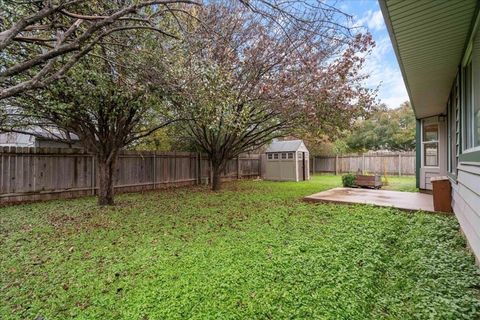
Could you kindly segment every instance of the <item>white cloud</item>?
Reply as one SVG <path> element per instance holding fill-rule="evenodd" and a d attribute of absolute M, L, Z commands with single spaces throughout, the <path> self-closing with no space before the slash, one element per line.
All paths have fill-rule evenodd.
<path fill-rule="evenodd" d="M 376 30 L 380 30 L 385 29 L 385 26 L 383 16 L 380 10 L 378 10 L 373 13 L 370 20 L 368 21 L 367 25 L 369 29 Z"/>
<path fill-rule="evenodd" d="M 363 17 L 355 19 L 356 21 L 354 25 L 356 27 L 365 27 L 369 29 L 367 30 L 374 31 L 379 31 L 385 29 L 385 26 L 383 16 L 380 10 L 375 11 L 369 10 L 364 14 L 364 16 Z"/>
<path fill-rule="evenodd" d="M 369 75 L 369 77 L 366 81 L 366 86 L 370 88 L 375 88 L 379 87 L 378 96 L 379 100 L 390 108 L 398 107 L 404 101 L 408 100 L 408 96 L 400 70 L 395 59 L 389 38 L 386 36 L 377 41 L 376 46 L 371 53 L 366 59 L 363 72 Z"/>
<path fill-rule="evenodd" d="M 401 103 L 409 99 L 398 64 L 396 60 L 388 33 L 385 26 L 382 14 L 380 10 L 369 10 L 359 17 L 354 17 L 354 27 L 361 28 L 367 28 L 373 34 L 376 45 L 372 50 L 371 55 L 367 56 L 364 67 L 363 72 L 369 76 L 365 83 L 368 88 L 378 88 L 378 97 L 380 102 L 384 103 L 390 108 L 398 107 Z"/>

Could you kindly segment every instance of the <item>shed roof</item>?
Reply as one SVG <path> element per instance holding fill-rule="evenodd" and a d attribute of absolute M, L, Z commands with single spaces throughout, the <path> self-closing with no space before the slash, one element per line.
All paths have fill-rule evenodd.
<path fill-rule="evenodd" d="M 269 146 L 266 151 L 267 152 L 284 152 L 303 151 L 308 152 L 308 150 L 304 144 L 302 140 L 289 140 L 287 141 L 273 141 Z"/>

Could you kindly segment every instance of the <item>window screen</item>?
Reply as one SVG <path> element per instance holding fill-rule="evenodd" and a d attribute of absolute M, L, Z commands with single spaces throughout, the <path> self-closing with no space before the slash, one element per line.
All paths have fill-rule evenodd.
<path fill-rule="evenodd" d="M 424 166 L 434 166 L 434 167 L 438 166 L 438 124 L 424 124 L 423 133 L 423 142 L 422 140 L 423 148 L 424 162 Z"/>

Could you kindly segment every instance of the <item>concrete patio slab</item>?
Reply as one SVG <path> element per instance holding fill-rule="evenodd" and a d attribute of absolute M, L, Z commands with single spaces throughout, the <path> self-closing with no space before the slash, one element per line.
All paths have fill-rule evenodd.
<path fill-rule="evenodd" d="M 382 190 L 362 189 L 350 188 L 336 188 L 321 192 L 305 197 L 304 200 L 308 202 L 325 202 L 356 204 L 369 204 L 377 206 L 392 207 L 408 211 L 418 211 L 435 212 L 433 205 L 433 195 L 421 193 Z"/>

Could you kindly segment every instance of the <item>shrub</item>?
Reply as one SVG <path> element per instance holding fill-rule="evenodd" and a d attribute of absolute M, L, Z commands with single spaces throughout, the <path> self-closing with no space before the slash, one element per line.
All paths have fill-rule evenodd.
<path fill-rule="evenodd" d="M 355 187 L 356 185 L 356 177 L 354 174 L 350 173 L 349 173 L 342 176 L 342 183 L 344 187 Z"/>

